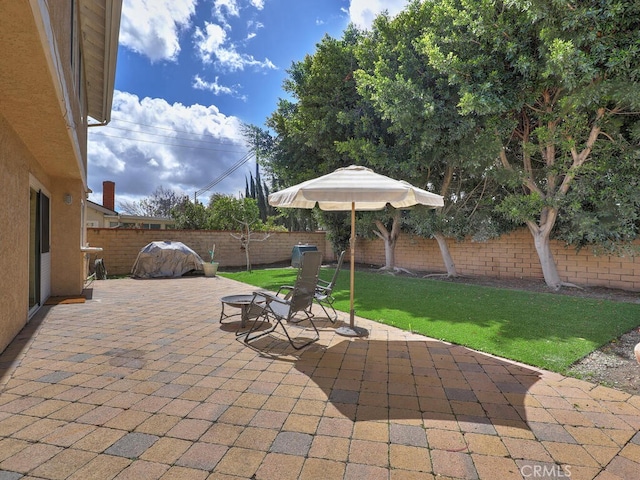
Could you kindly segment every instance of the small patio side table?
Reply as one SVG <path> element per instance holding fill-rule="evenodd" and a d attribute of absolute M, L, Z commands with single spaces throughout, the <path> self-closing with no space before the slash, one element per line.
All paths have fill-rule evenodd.
<path fill-rule="evenodd" d="M 240 327 L 241 329 L 245 327 L 248 319 L 262 312 L 261 306 L 259 312 L 251 312 L 251 306 L 254 295 L 252 294 L 240 294 L 236 295 L 232 295 L 221 297 L 222 309 L 220 319 L 221 325 L 225 319 L 240 315 Z M 231 307 L 240 309 L 240 313 L 230 313 L 232 314 L 225 313 L 225 307 Z M 261 302 L 256 305 L 265 304 Z"/>

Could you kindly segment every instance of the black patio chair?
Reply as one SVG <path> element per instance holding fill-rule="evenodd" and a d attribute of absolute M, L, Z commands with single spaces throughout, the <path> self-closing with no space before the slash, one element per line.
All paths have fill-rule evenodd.
<path fill-rule="evenodd" d="M 333 296 L 333 290 L 342 267 L 343 261 L 346 251 L 342 251 L 338 258 L 337 265 L 333 275 L 329 282 L 319 279 L 314 296 L 314 299 L 321 307 L 331 322 L 334 323 L 337 319 L 338 315 L 333 305 L 335 299 Z M 329 314 L 327 308 L 331 308 L 333 315 Z"/>
<path fill-rule="evenodd" d="M 244 340 L 246 344 L 271 333 L 280 325 L 293 348 L 297 350 L 305 347 L 319 339 L 319 332 L 313 321 L 313 316 L 310 311 L 314 299 L 322 257 L 321 252 L 308 251 L 303 253 L 295 284 L 291 286 L 282 286 L 275 295 L 268 292 L 254 292 L 251 309 L 254 306 L 261 309 L 261 313 L 255 318 L 250 328 L 244 336 Z M 303 321 L 309 321 L 315 333 L 313 337 L 302 342 L 295 342 L 288 329 L 294 325 L 298 327 Z M 265 330 L 261 327 L 270 324 Z M 303 313 L 302 318 L 296 316 Z"/>

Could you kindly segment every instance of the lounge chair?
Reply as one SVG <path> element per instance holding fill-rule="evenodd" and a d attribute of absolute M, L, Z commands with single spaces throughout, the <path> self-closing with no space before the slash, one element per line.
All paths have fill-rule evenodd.
<path fill-rule="evenodd" d="M 345 251 L 342 251 L 338 258 L 337 265 L 333 275 L 329 282 L 319 279 L 316 288 L 314 299 L 321 307 L 331 322 L 334 324 L 338 316 L 333 304 L 335 300 L 333 296 L 333 290 L 342 267 Z M 329 314 L 327 308 L 331 308 L 333 315 Z"/>
<path fill-rule="evenodd" d="M 271 333 L 280 325 L 293 348 L 300 349 L 305 347 L 319 339 L 319 332 L 313 321 L 313 316 L 310 311 L 314 299 L 322 257 L 321 252 L 308 251 L 303 253 L 294 286 L 282 286 L 276 294 L 261 291 L 254 293 L 252 304 L 263 311 L 255 318 L 244 338 L 246 344 Z M 295 341 L 288 330 L 293 325 L 297 326 L 304 321 L 309 321 L 315 333 L 313 337 L 302 342 Z M 268 328 L 262 329 L 266 324 L 271 324 Z M 295 316 L 299 314 L 305 315 L 301 318 Z"/>

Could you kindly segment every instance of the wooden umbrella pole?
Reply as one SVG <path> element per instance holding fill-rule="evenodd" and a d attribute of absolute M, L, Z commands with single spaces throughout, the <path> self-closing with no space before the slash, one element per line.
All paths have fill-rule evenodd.
<path fill-rule="evenodd" d="M 351 231 L 350 248 L 351 252 L 350 261 L 350 325 L 351 329 L 354 329 L 354 319 L 355 315 L 354 308 L 354 296 L 355 274 L 355 235 L 356 231 L 355 224 L 355 202 L 352 202 L 351 209 Z"/>

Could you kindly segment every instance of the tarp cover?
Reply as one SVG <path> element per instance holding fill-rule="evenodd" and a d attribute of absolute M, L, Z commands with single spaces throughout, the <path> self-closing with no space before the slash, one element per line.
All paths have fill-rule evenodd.
<path fill-rule="evenodd" d="M 181 242 L 171 241 L 156 241 L 148 244 L 140 251 L 134 264 L 132 270 L 132 276 L 142 278 L 179 277 L 188 272 L 193 270 L 202 271 L 204 262 L 198 254 L 190 248 Z"/>

